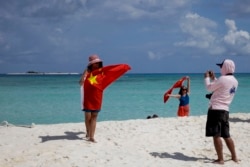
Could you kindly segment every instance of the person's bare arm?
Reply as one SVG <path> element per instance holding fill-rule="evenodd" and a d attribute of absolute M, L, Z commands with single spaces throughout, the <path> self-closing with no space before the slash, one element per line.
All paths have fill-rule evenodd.
<path fill-rule="evenodd" d="M 191 77 L 187 76 L 187 90 L 188 92 L 186 93 L 190 94 L 191 90 L 190 89 L 190 78 Z"/>
<path fill-rule="evenodd" d="M 181 96 L 178 94 L 167 94 L 167 96 L 176 98 L 180 98 Z"/>

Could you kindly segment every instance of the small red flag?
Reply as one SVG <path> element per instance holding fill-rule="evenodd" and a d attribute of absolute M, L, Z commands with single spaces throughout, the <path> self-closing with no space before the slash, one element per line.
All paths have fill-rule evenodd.
<path fill-rule="evenodd" d="M 171 94 L 174 88 L 180 88 L 181 87 L 183 82 L 185 81 L 186 77 L 183 77 L 175 83 L 169 90 L 164 93 L 164 97 L 163 100 L 164 98 L 164 103 L 166 103 L 169 98 L 170 97 L 166 95 L 169 94 Z"/>

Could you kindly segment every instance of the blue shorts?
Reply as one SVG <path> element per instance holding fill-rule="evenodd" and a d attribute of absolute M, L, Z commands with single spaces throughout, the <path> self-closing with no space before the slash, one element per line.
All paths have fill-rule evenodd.
<path fill-rule="evenodd" d="M 90 112 L 100 112 L 100 110 L 94 110 L 84 109 L 81 111 Z"/>
<path fill-rule="evenodd" d="M 225 110 L 223 110 L 209 109 L 207 114 L 206 131 L 206 136 L 209 137 L 213 136 L 214 137 L 218 137 L 228 138 L 230 137 L 229 128 L 229 112 Z"/>

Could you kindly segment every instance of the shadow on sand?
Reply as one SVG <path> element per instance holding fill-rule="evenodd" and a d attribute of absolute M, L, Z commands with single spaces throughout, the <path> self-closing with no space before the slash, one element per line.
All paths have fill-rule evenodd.
<path fill-rule="evenodd" d="M 229 118 L 229 121 L 232 122 L 241 122 L 250 123 L 250 119 L 244 120 L 245 119 L 235 118 Z"/>
<path fill-rule="evenodd" d="M 208 161 L 212 161 L 211 160 L 205 157 L 203 158 L 191 157 L 187 156 L 182 153 L 178 152 L 173 152 L 175 153 L 170 154 L 166 152 L 162 153 L 152 152 L 149 154 L 152 155 L 154 157 L 165 158 L 169 158 L 178 160 L 187 161 L 197 161 L 201 160 L 206 161 L 204 160 Z"/>
<path fill-rule="evenodd" d="M 77 135 L 84 134 L 83 132 L 70 132 L 66 131 L 65 133 L 64 131 L 65 135 L 55 136 L 48 136 L 50 135 L 44 136 L 39 136 L 39 138 L 41 138 L 42 142 L 41 140 L 42 144 L 44 142 L 55 140 L 82 140 L 84 139 L 80 137 Z"/>

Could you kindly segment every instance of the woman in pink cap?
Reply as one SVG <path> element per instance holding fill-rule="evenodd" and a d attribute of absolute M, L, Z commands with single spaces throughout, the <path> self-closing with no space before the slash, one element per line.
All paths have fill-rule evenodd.
<path fill-rule="evenodd" d="M 86 134 L 87 139 L 92 142 L 95 142 L 94 136 L 98 114 L 100 110 L 99 106 L 98 108 L 88 108 L 89 105 L 87 104 L 92 103 L 96 103 L 96 101 L 91 99 L 90 96 L 86 96 L 86 92 L 88 91 L 89 93 L 89 90 L 86 91 L 84 87 L 84 83 L 88 74 L 95 70 L 103 67 L 103 65 L 102 61 L 99 57 L 98 55 L 94 54 L 89 57 L 89 62 L 86 70 L 84 70 L 84 71 L 79 82 L 81 86 L 81 100 L 82 104 L 81 107 L 82 111 L 85 111 L 85 124 L 87 133 Z M 95 94 L 95 91 L 92 91 L 91 94 Z M 93 104 L 92 106 L 94 106 Z"/>
<path fill-rule="evenodd" d="M 88 138 L 88 141 L 95 142 L 94 136 L 96 127 L 97 118 L 98 114 L 101 110 L 103 95 L 104 90 L 112 83 L 120 77 L 129 70 L 131 69 L 129 65 L 125 64 L 116 64 L 103 67 L 102 60 L 97 56 L 99 55 L 91 55 L 89 58 L 89 62 L 88 66 L 87 71 L 83 76 L 83 94 L 84 92 L 82 110 L 85 111 L 85 122 L 87 133 L 86 137 Z"/>

